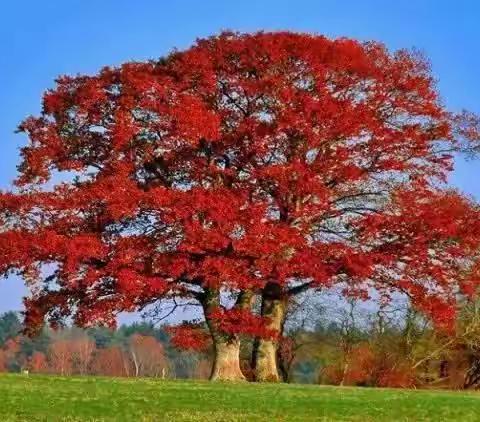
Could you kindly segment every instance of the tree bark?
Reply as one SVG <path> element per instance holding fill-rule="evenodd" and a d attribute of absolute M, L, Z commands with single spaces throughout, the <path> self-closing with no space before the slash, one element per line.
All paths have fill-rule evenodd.
<path fill-rule="evenodd" d="M 344 386 L 345 384 L 346 379 L 349 368 L 349 360 L 346 360 L 346 362 L 344 364 L 341 381 L 340 380 L 339 386 Z"/>
<path fill-rule="evenodd" d="M 220 299 L 219 292 L 215 291 L 206 292 L 205 298 L 202 302 L 205 318 L 212 338 L 214 351 L 214 360 L 210 377 L 210 381 L 246 381 L 245 377 L 240 368 L 240 340 L 238 336 L 225 334 L 220 331 L 215 320 L 210 317 L 211 313 L 220 305 Z"/>
<path fill-rule="evenodd" d="M 214 361 L 210 378 L 213 381 L 245 381 L 245 377 L 242 372 L 240 366 L 239 353 L 240 355 L 240 341 L 237 339 L 232 340 L 232 339 L 225 340 L 216 338 L 218 339 L 214 343 Z"/>
<path fill-rule="evenodd" d="M 135 369 L 135 377 L 138 377 L 139 375 L 139 368 L 138 361 L 136 355 L 132 349 L 131 351 L 132 361 L 133 361 Z"/>
<path fill-rule="evenodd" d="M 278 354 L 278 339 L 265 339 L 259 338 L 255 341 L 253 353 L 255 380 L 259 382 L 278 382 L 282 379 L 279 374 L 277 352 Z M 282 293 L 279 284 L 268 283 L 263 292 L 262 296 L 261 315 L 269 319 L 268 328 L 276 331 L 280 335 L 282 334 L 287 302 L 286 298 Z"/>

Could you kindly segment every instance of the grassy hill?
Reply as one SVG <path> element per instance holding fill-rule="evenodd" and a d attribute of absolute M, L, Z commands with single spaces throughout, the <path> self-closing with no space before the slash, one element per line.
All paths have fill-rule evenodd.
<path fill-rule="evenodd" d="M 126 421 L 258 421 L 262 420 L 295 421 L 319 420 L 324 421 L 480 421 L 480 393 L 349 388 L 296 385 L 283 385 L 227 384 L 185 381 L 166 381 L 143 379 L 115 379 L 109 378 L 0 375 L 0 421 L 54 421 L 58 420 L 79 421 L 101 421 L 105 420 Z"/>

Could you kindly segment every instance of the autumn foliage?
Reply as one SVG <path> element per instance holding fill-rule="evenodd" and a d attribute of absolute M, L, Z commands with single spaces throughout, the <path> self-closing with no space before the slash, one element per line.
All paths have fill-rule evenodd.
<path fill-rule="evenodd" d="M 25 300 L 27 325 L 33 329 L 48 320 L 54 324 L 71 315 L 77 325 L 113 324 L 119 311 L 135 311 L 163 299 L 181 297 L 201 303 L 215 341 L 236 342 L 240 335 L 267 337 L 278 335 L 280 327 L 268 322 L 268 315 L 255 315 L 237 300 L 244 294 L 262 295 L 266 286 L 275 285 L 282 304 L 296 294 L 341 284 L 349 297 L 367 298 L 373 288 L 387 300 L 396 291 L 410 296 L 412 303 L 444 327 L 453 324 L 457 293 L 473 294 L 478 287 L 477 252 L 480 245 L 480 215 L 476 204 L 443 185 L 453 165 L 453 152 L 462 144 L 478 137 L 476 118 L 452 115 L 442 106 L 427 61 L 413 51 L 390 52 L 380 43 L 281 32 L 246 34 L 226 33 L 198 41 L 193 47 L 156 61 L 105 68 L 93 76 L 62 76 L 44 96 L 41 116 L 27 118 L 18 128 L 30 141 L 23 149 L 16 190 L 0 194 L 0 272 L 21 274 L 31 288 L 31 296 Z M 227 307 L 221 304 L 221 292 L 234 298 Z"/>
<path fill-rule="evenodd" d="M 180 325 L 167 327 L 167 331 L 170 335 L 172 344 L 179 349 L 183 350 L 202 351 L 207 350 L 210 345 L 211 341 L 209 334 L 205 330 L 205 329 L 197 324 L 184 324 Z"/>
<path fill-rule="evenodd" d="M 411 367 L 408 361 L 400 359 L 395 353 L 396 351 L 391 349 L 387 350 L 379 350 L 366 343 L 355 345 L 351 353 L 351 360 L 346 367 L 345 364 L 333 363 L 329 365 L 324 369 L 323 374 L 324 378 L 329 382 L 333 384 L 401 388 L 413 388 L 416 384 L 416 373 Z"/>

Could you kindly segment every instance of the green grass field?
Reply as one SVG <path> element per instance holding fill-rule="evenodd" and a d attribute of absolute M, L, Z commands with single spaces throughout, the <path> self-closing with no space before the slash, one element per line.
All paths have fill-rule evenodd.
<path fill-rule="evenodd" d="M 480 421 L 480 393 L 349 388 L 295 385 L 281 385 L 229 384 L 183 381 L 171 381 L 98 378 L 0 375 L 0 421 L 101 421 L 105 420 L 126 421 L 273 421 L 307 421 L 311 420 L 330 421 Z"/>

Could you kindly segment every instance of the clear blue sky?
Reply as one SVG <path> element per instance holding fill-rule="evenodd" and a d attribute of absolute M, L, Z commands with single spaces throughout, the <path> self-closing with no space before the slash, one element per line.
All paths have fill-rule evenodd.
<path fill-rule="evenodd" d="M 181 49 L 190 45 L 196 38 L 217 33 L 223 29 L 244 31 L 267 30 L 289 30 L 319 33 L 332 37 L 346 36 L 361 39 L 382 41 L 390 48 L 417 47 L 430 58 L 444 102 L 453 110 L 464 108 L 480 113 L 480 85 L 478 76 L 480 69 L 480 3 L 476 0 L 401 0 L 391 1 L 345 0 L 341 1 L 303 0 L 172 1 L 132 0 L 4 0 L 0 4 L 0 189 L 6 189 L 14 177 L 18 156 L 18 147 L 26 141 L 23 137 L 12 132 L 26 115 L 38 113 L 42 92 L 53 85 L 54 78 L 60 74 L 93 73 L 103 66 L 117 64 L 130 60 L 142 60 L 160 57 L 175 47 Z M 480 199 L 480 162 L 458 161 L 451 183 Z M 0 312 L 11 309 L 19 309 L 23 290 L 18 280 L 0 280 Z"/>

